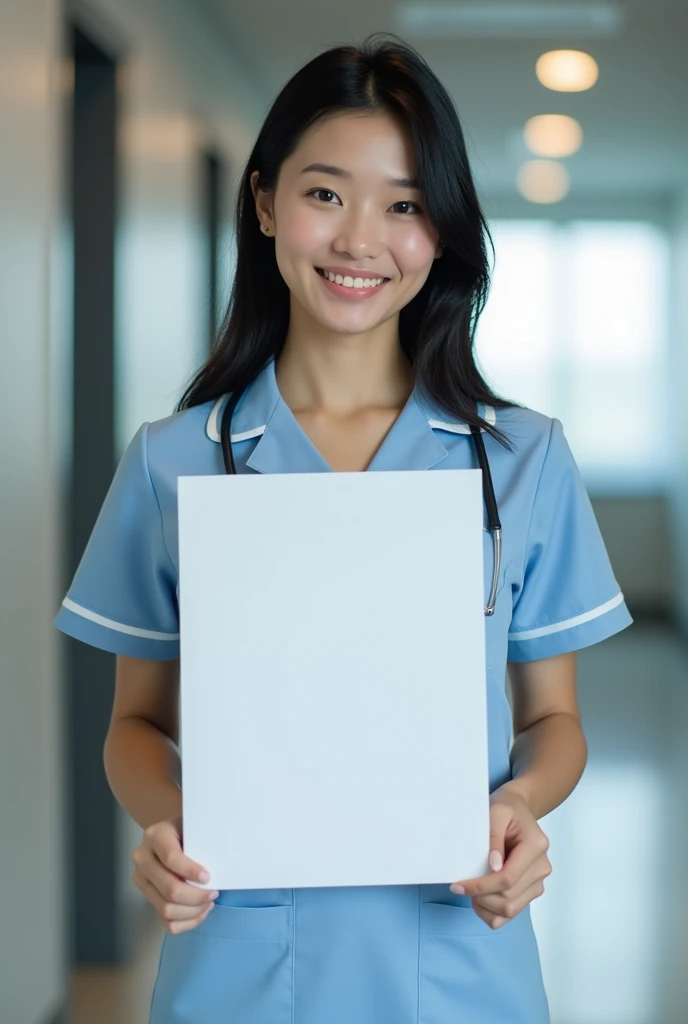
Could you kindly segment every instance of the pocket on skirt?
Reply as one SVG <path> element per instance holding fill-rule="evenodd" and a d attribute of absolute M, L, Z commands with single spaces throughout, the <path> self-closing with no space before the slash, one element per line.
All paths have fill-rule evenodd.
<path fill-rule="evenodd" d="M 529 907 L 494 931 L 469 906 L 452 903 L 422 902 L 421 907 L 420 934 L 420 1001 L 419 1024 L 448 1024 L 453 1021 L 473 1024 L 549 1024 L 550 1016 L 542 977 L 538 948 L 530 917 Z"/>
<path fill-rule="evenodd" d="M 150 1024 L 226 1024 L 229 1020 L 249 1024 L 291 1024 L 293 987 L 293 905 L 236 907 L 217 903 L 197 929 L 175 935 L 165 934 L 151 1005 Z"/>

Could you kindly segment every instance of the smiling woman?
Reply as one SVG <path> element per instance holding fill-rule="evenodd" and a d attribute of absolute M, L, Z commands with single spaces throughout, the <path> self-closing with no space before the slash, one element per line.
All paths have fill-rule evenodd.
<path fill-rule="evenodd" d="M 444 88 L 417 52 L 397 41 L 375 40 L 326 51 L 301 69 L 283 89 L 268 114 L 241 178 L 237 209 L 238 260 L 231 300 L 215 349 L 171 416 L 141 427 L 124 455 L 56 624 L 65 632 L 120 655 L 107 751 L 108 778 L 119 802 L 146 830 L 135 856 L 134 880 L 167 923 L 151 1011 L 151 1024 L 387 1024 L 548 1024 L 549 1014 L 529 907 L 550 871 L 546 837 L 536 821 L 564 800 L 580 778 L 586 755 L 575 694 L 575 651 L 621 630 L 631 622 L 560 422 L 500 399 L 489 390 L 474 363 L 473 334 L 487 294 L 486 225 L 478 202 L 457 115 Z M 486 661 L 484 681 L 490 814 L 489 873 L 480 878 L 361 886 L 204 891 L 213 881 L 184 853 L 175 711 L 177 668 L 161 673 L 156 661 L 178 661 L 184 625 L 179 616 L 178 480 L 188 475 L 330 472 L 475 470 L 477 454 L 485 482 L 493 475 L 486 523 L 497 536 L 496 507 L 504 530 L 500 546 L 478 524 L 472 542 L 483 551 Z M 376 686 L 387 649 L 381 640 L 380 658 L 360 657 L 360 670 Z M 254 613 L 230 567 L 220 566 L 248 613 Z M 286 695 L 300 664 L 283 662 L 280 681 Z M 264 559 L 255 562 L 267 596 L 271 575 Z M 503 688 L 508 659 L 512 681 L 513 716 Z M 306 622 L 297 640 L 306 654 L 314 639 Z M 437 531 L 432 507 L 417 529 Z M 414 629 L 413 601 L 398 629 Z M 351 644 L 355 628 L 344 619 L 336 623 Z M 442 842 L 442 820 L 423 839 Z M 417 602 L 434 609 L 433 594 L 418 592 Z M 446 815 L 462 815 L 460 778 L 455 805 Z M 467 670 L 457 650 L 455 677 Z M 411 799 L 408 828 L 418 827 Z M 448 566 L 460 587 L 461 565 Z M 274 619 L 261 618 L 267 638 Z M 418 683 L 433 688 L 430 671 Z M 227 630 L 241 628 L 228 613 Z"/>
<path fill-rule="evenodd" d="M 413 379 L 448 414 L 485 430 L 508 449 L 511 442 L 500 428 L 479 413 L 481 404 L 503 409 L 511 405 L 492 392 L 478 371 L 473 352 L 474 329 L 487 297 L 489 274 L 486 243 L 489 233 L 471 175 L 462 129 L 450 97 L 422 57 L 400 41 L 378 34 L 357 46 L 344 46 L 325 51 L 298 71 L 275 99 L 247 161 L 238 192 L 236 212 L 237 270 L 230 303 L 212 356 L 190 384 L 178 405 L 181 410 L 246 387 L 272 357 L 276 360 L 285 398 L 293 337 L 318 335 L 317 351 L 324 352 L 323 331 L 334 341 L 354 332 L 371 351 L 403 354 L 389 404 L 399 411 L 410 389 L 407 365 L 413 364 Z"/>

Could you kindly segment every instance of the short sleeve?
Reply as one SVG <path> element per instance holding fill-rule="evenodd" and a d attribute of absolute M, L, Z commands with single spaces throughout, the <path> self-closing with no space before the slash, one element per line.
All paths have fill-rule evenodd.
<path fill-rule="evenodd" d="M 179 657 L 179 623 L 177 593 L 177 573 L 165 545 L 160 509 L 149 472 L 147 456 L 148 423 L 144 423 L 138 430 L 121 459 L 68 592 L 53 622 L 58 629 L 90 645 L 115 653 L 158 660 L 173 659 Z"/>
<path fill-rule="evenodd" d="M 592 645 L 626 628 L 632 621 L 613 571 L 589 498 L 559 420 L 552 419 L 549 441 L 534 499 L 526 544 L 522 585 L 515 601 L 508 639 L 508 660 L 518 662 L 542 659 Z"/>

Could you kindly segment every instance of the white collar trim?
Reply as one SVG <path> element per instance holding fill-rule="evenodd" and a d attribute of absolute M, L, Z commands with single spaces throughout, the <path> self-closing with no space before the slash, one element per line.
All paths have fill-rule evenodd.
<path fill-rule="evenodd" d="M 468 424 L 462 421 L 454 422 L 447 422 L 429 418 L 428 423 L 431 428 L 445 430 L 453 433 L 470 434 L 470 428 Z M 493 427 L 496 422 L 496 415 L 494 407 L 485 404 L 484 409 L 484 420 Z M 483 433 L 485 428 L 480 428 Z"/>
<path fill-rule="evenodd" d="M 213 405 L 206 424 L 206 433 L 209 439 L 218 443 L 221 441 L 220 432 L 220 412 L 227 396 L 221 396 Z M 428 424 L 432 428 L 459 434 L 470 434 L 470 426 L 463 421 L 453 422 L 448 422 L 435 419 L 428 419 Z M 266 424 L 238 433 L 229 434 L 231 442 L 238 442 L 262 435 L 266 429 Z M 490 425 L 495 426 L 496 416 L 494 407 L 487 405 L 484 408 L 484 418 Z"/>
<path fill-rule="evenodd" d="M 206 425 L 206 434 L 211 440 L 219 443 L 221 441 L 220 432 L 220 412 L 227 396 L 221 396 L 214 404 L 208 417 Z M 242 432 L 229 434 L 231 442 L 236 442 L 248 439 L 262 435 L 266 428 L 266 424 Z"/>

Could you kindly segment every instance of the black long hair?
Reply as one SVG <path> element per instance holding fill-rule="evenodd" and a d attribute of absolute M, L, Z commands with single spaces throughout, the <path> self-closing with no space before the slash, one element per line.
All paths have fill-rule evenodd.
<path fill-rule="evenodd" d="M 228 307 L 211 355 L 187 387 L 177 407 L 179 411 L 246 388 L 273 356 L 277 360 L 286 339 L 289 320 L 289 290 L 279 271 L 274 252 L 274 241 L 261 233 L 250 182 L 251 172 L 259 170 L 258 187 L 265 192 L 275 188 L 282 162 L 295 150 L 303 134 L 318 120 L 330 114 L 364 110 L 390 114 L 409 131 L 415 147 L 420 187 L 428 217 L 445 245 L 442 257 L 436 260 L 421 290 L 399 313 L 399 341 L 413 368 L 415 383 L 451 415 L 484 429 L 510 450 L 507 436 L 477 415 L 477 401 L 504 408 L 514 404 L 494 395 L 475 364 L 474 332 L 488 295 L 489 279 L 486 240 L 495 248 L 477 197 L 459 118 L 448 94 L 419 52 L 389 33 L 373 33 L 360 46 L 345 45 L 326 50 L 301 68 L 284 87 L 270 108 L 244 170 L 236 201 L 237 266 Z"/>

